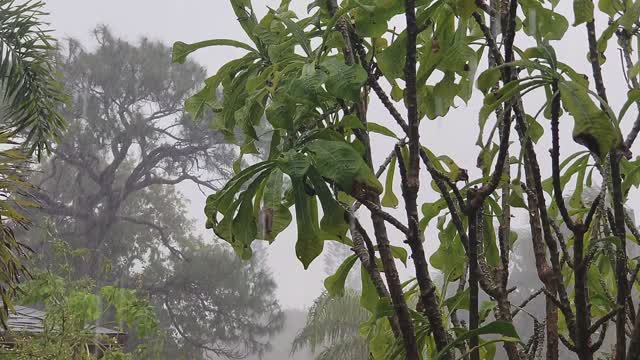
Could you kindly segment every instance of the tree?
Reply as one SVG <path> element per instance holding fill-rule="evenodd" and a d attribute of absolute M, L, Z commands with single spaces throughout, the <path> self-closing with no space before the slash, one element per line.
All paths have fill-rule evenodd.
<path fill-rule="evenodd" d="M 183 62 L 192 51 L 209 46 L 236 46 L 247 54 L 226 64 L 205 81 L 205 88 L 187 101 L 221 113 L 213 122 L 231 134 L 240 129 L 251 139 L 257 133 L 251 128 L 264 113 L 273 129 L 268 159 L 246 167 L 207 199 L 207 225 L 246 259 L 254 239 L 274 239 L 288 224 L 294 206 L 298 237 L 294 252 L 305 268 L 322 252 L 326 239 L 349 244 L 353 252 L 325 283 L 329 293 L 340 295 L 347 274 L 358 261 L 364 270 L 362 302 L 392 340 L 383 352 L 372 351 L 373 358 L 425 358 L 492 357 L 494 340 L 479 337 L 498 333 L 508 359 L 523 359 L 544 353 L 548 359 L 558 359 L 560 343 L 583 360 L 607 352 L 602 348 L 610 322 L 615 322 L 614 357 L 636 359 L 640 353 L 640 314 L 636 314 L 638 263 L 630 254 L 637 244 L 626 233 L 639 234 L 623 207 L 640 179 L 630 151 L 640 129 L 639 119 L 622 130 L 623 118 L 638 99 L 638 66 L 631 57 L 636 48 L 638 5 L 616 1 L 600 1 L 598 8 L 610 21 L 597 32 L 593 1 L 573 1 L 573 26 L 583 34 L 590 74 L 581 74 L 557 57 L 555 47 L 573 45 L 565 36 L 570 22 L 554 5 L 536 1 L 344 1 L 308 1 L 308 16 L 292 12 L 286 0 L 258 20 L 250 0 L 229 1 L 251 43 L 222 39 L 174 44 L 174 61 Z M 544 317 L 531 320 L 532 337 L 526 342 L 515 330 L 513 317 L 519 314 L 509 285 L 512 241 L 518 241 L 511 230 L 511 214 L 525 208 L 537 274 L 546 304 Z M 457 101 L 469 102 L 475 94 L 484 98 L 480 112 L 477 144 L 458 144 L 468 152 L 478 145 L 478 170 L 462 169 L 448 154 L 437 154 L 419 137 L 422 120 L 445 117 Z M 609 101 L 602 72 L 607 46 L 616 35 L 630 92 L 618 112 Z M 396 234 L 405 240 L 415 272 L 407 281 L 401 281 L 394 258 L 405 255 L 389 241 Z M 560 158 L 560 120 L 574 123 L 572 138 L 585 150 Z M 380 101 L 399 133 L 368 120 L 369 101 Z M 379 134 L 398 141 L 380 165 L 371 157 L 371 148 L 379 148 Z M 543 179 L 540 167 L 545 156 L 537 142 L 545 135 L 551 139 L 551 178 Z M 442 271 L 446 284 L 459 283 L 453 297 L 435 286 L 429 268 Z M 431 190 L 420 181 L 424 169 L 439 199 L 419 205 L 418 194 Z M 406 219 L 393 216 L 384 208 L 401 205 L 393 191 L 399 182 Z M 593 199 L 583 198 L 583 187 L 597 185 L 601 193 Z M 423 241 L 439 241 L 439 249 L 427 259 Z M 371 229 L 354 210 L 363 206 L 370 213 Z M 489 298 L 494 317 L 487 317 L 479 300 Z M 575 179 L 575 191 L 568 200 L 561 191 Z M 424 234 L 434 218 L 437 240 Z M 533 95 L 543 100 L 542 107 L 531 109 Z M 406 303 L 411 294 L 418 298 L 415 310 Z M 404 27 L 389 30 L 389 22 L 404 21 Z M 456 312 L 468 311 L 468 322 L 461 322 Z M 377 179 L 386 172 L 385 186 Z M 216 89 L 221 88 L 224 96 L 216 97 Z"/>
<path fill-rule="evenodd" d="M 356 360 L 369 360 L 369 353 L 367 339 L 358 333 L 361 324 L 367 321 L 369 316 L 368 312 L 360 306 L 359 301 L 360 295 L 349 289 L 342 298 L 333 298 L 326 293 L 322 294 L 314 303 L 309 310 L 306 323 L 304 327 L 292 341 L 292 354 L 306 347 L 310 348 L 313 353 L 320 350 L 315 359 L 320 360 L 326 360 L 330 359 L 341 360 L 351 359 Z"/>
<path fill-rule="evenodd" d="M 28 273 L 22 262 L 26 251 L 22 243 L 15 238 L 14 231 L 16 227 L 24 228 L 30 223 L 23 210 L 25 207 L 34 206 L 33 202 L 15 200 L 18 196 L 29 192 L 32 186 L 23 180 L 28 169 L 29 155 L 35 152 L 39 158 L 42 151 L 48 149 L 51 142 L 56 140 L 66 124 L 58 111 L 58 107 L 66 98 L 55 70 L 55 41 L 49 34 L 43 21 L 42 2 L 30 1 L 18 4 L 11 0 L 0 0 L 0 113 L 2 117 L 2 124 L 0 128 L 0 143 L 3 149 L 0 154 L 0 235 L 2 242 L 0 249 L 0 271 L 3 275 L 0 281 L 0 295 L 3 305 L 0 311 L 0 322 L 4 328 L 8 312 L 13 306 L 13 299 L 17 293 L 20 281 Z"/>
<path fill-rule="evenodd" d="M 269 337 L 282 326 L 282 312 L 274 296 L 275 284 L 262 263 L 240 264 L 233 254 L 218 244 L 204 241 L 194 231 L 194 222 L 186 216 L 186 201 L 173 185 L 188 181 L 215 190 L 219 181 L 229 175 L 236 155 L 220 133 L 203 124 L 196 124 L 184 113 L 182 104 L 203 78 L 204 70 L 192 61 L 185 66 L 171 65 L 170 48 L 143 38 L 137 46 L 115 37 L 104 26 L 95 30 L 98 47 L 94 52 L 85 51 L 76 41 L 70 40 L 60 61 L 66 87 L 74 100 L 63 110 L 69 121 L 68 133 L 51 149 L 52 155 L 33 178 L 39 189 L 36 196 L 43 206 L 37 211 L 41 232 L 29 232 L 29 244 L 41 257 L 40 266 L 53 264 L 51 234 L 69 243 L 72 249 L 84 252 L 72 262 L 73 278 L 89 277 L 100 286 L 115 285 L 147 295 L 157 310 L 160 326 L 167 334 L 164 357 L 198 359 L 211 355 L 240 359 L 250 353 L 261 353 L 269 348 Z"/>

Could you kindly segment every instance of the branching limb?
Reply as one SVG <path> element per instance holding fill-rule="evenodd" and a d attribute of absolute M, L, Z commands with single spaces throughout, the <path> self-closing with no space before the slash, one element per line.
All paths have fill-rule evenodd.
<path fill-rule="evenodd" d="M 183 253 L 172 245 L 170 240 L 166 233 L 164 228 L 150 221 L 142 219 L 135 218 L 127 216 L 118 216 L 118 219 L 135 224 L 140 225 L 146 226 L 155 230 L 159 233 L 160 239 L 163 244 L 170 252 L 174 256 L 181 260 L 188 260 Z"/>

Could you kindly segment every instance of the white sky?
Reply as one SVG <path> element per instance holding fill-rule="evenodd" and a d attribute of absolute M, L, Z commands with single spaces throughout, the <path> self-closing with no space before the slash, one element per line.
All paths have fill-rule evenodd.
<path fill-rule="evenodd" d="M 107 24 L 112 30 L 114 35 L 134 42 L 142 36 L 170 44 L 177 40 L 191 42 L 215 38 L 247 39 L 234 17 L 228 0 L 47 0 L 47 9 L 51 14 L 49 19 L 58 37 L 74 37 L 86 44 L 92 44 L 91 30 L 98 24 Z M 273 245 L 267 248 L 267 261 L 278 283 L 278 296 L 284 307 L 307 307 L 320 293 L 325 275 L 322 261 L 318 258 L 306 272 L 294 254 L 295 226 L 291 226 Z M 462 167 L 470 170 L 472 180 L 480 174 L 474 170 L 478 147 L 470 147 L 477 135 L 477 112 L 483 100 L 477 96 L 467 106 L 457 98 L 456 103 L 460 108 L 450 112 L 446 118 L 433 121 L 425 120 L 421 127 L 422 143 L 438 154 L 448 154 Z M 561 47 L 557 47 L 560 61 L 573 65 L 576 70 L 590 75 L 590 69 L 586 56 L 586 29 L 582 26 L 570 30 Z M 626 85 L 621 73 L 617 47 L 614 38 L 609 44 L 607 62 L 604 67 L 607 91 L 616 113 L 626 98 Z M 244 53 L 240 49 L 219 47 L 199 51 L 193 57 L 212 73 L 224 63 Z M 191 184 L 179 187 L 192 203 L 189 209 L 191 216 L 200 220 L 203 216 L 204 196 Z M 370 107 L 369 120 L 397 129 L 384 108 L 375 102 Z M 582 149 L 572 141 L 569 134 L 572 127 L 572 120 L 567 117 L 561 126 L 564 132 L 562 148 L 563 154 Z M 539 145 L 539 157 L 545 174 L 549 172 L 550 163 L 547 150 L 550 146 L 550 137 L 546 133 Z M 374 159 L 382 160 L 392 148 L 392 142 L 375 136 Z M 423 176 L 420 201 L 433 201 L 435 194 L 429 187 L 430 178 Z M 262 14 L 266 6 L 277 6 L 277 1 L 253 0 L 254 8 Z M 535 96 L 525 103 L 528 113 L 535 113 L 540 105 Z M 437 239 L 432 232 L 428 232 L 426 246 L 430 252 L 437 248 Z M 573 22 L 570 2 L 563 2 L 560 6 L 569 22 Z M 625 119 L 623 129 L 629 128 L 637 111 L 632 107 Z M 307 0 L 293 0 L 294 8 L 301 11 L 306 8 Z M 402 240 L 397 233 L 391 232 L 391 240 L 399 244 Z M 404 219 L 403 208 L 389 211 Z M 602 31 L 606 19 L 599 19 L 598 32 Z M 636 195 L 632 200 L 633 206 L 639 203 Z M 522 39 L 517 38 L 516 42 L 524 46 Z M 640 152 L 636 144 L 631 151 Z"/>

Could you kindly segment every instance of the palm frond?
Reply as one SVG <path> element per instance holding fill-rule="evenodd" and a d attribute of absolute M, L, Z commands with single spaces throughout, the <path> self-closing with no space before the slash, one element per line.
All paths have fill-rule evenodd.
<path fill-rule="evenodd" d="M 0 115 L 2 119 L 1 130 L 10 134 L 24 136 L 24 144 L 31 153 L 35 152 L 39 157 L 43 150 L 47 150 L 49 142 L 58 138 L 66 123 L 58 111 L 58 106 L 68 100 L 56 70 L 56 48 L 54 39 L 49 35 L 50 31 L 41 28 L 46 25 L 41 19 L 45 14 L 42 10 L 44 3 L 39 1 L 30 1 L 20 4 L 13 0 L 0 0 L 0 90 L 1 96 Z"/>
<path fill-rule="evenodd" d="M 35 203 L 28 200 L 32 185 L 24 180 L 29 169 L 29 159 L 21 147 L 15 147 L 15 143 L 10 140 L 10 135 L 6 133 L 0 133 L 0 154 L 0 298 L 2 305 L 0 309 L 0 324 L 6 328 L 6 322 L 9 312 L 13 307 L 12 299 L 18 294 L 20 281 L 28 272 L 22 262 L 28 248 L 16 240 L 13 230 L 18 227 L 26 228 L 30 222 L 25 213 L 26 208 L 35 207 Z"/>
<path fill-rule="evenodd" d="M 308 347 L 313 353 L 318 349 L 323 348 L 317 359 L 358 359 L 361 357 L 353 357 L 354 353 L 360 354 L 357 350 L 364 351 L 362 359 L 368 359 L 368 349 L 366 345 L 366 339 L 360 336 L 358 332 L 360 325 L 369 319 L 369 313 L 359 305 L 359 293 L 347 289 L 344 296 L 339 298 L 333 298 L 324 292 L 313 304 L 309 311 L 305 326 L 292 341 L 292 353 Z M 346 352 L 348 343 L 355 347 Z M 346 357 L 335 357 L 340 354 Z M 332 357 L 325 357 L 331 355 Z"/>

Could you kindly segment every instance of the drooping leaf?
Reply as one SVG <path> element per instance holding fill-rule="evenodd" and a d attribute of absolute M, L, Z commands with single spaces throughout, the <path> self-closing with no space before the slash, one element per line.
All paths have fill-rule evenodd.
<path fill-rule="evenodd" d="M 382 186 L 364 160 L 360 154 L 350 145 L 344 142 L 318 139 L 309 144 L 307 148 L 310 152 L 313 163 L 321 176 L 335 181 L 337 185 L 347 193 L 351 193 L 359 187 L 363 186 L 381 194 L 383 190 Z"/>
<path fill-rule="evenodd" d="M 315 198 L 310 196 L 306 193 L 304 184 L 302 178 L 292 178 L 292 183 L 295 202 L 296 219 L 297 227 L 297 241 L 295 247 L 297 257 L 303 265 L 306 270 L 313 260 L 321 254 L 324 246 L 324 242 L 321 235 L 318 223 L 317 206 Z"/>
<path fill-rule="evenodd" d="M 639 20 L 640 16 L 640 1 L 636 1 L 628 0 L 630 1 L 625 1 L 626 5 L 624 10 L 625 10 L 620 18 L 620 25 L 623 26 L 626 31 L 632 31 L 633 25 Z"/>
<path fill-rule="evenodd" d="M 172 57 L 172 62 L 182 64 L 186 61 L 187 56 L 193 52 L 202 48 L 214 46 L 230 46 L 239 48 L 253 52 L 257 52 L 258 51 L 246 44 L 235 40 L 225 39 L 210 39 L 212 40 L 207 40 L 190 44 L 179 41 L 175 42 L 173 46 Z"/>
<path fill-rule="evenodd" d="M 300 45 L 307 56 L 310 57 L 313 51 L 312 52 L 311 46 L 309 40 L 306 35 L 303 28 L 297 23 L 288 17 L 280 14 L 276 14 L 276 18 L 285 24 L 285 25 L 292 35 L 296 42 Z"/>
<path fill-rule="evenodd" d="M 399 202 L 396 196 L 393 191 L 393 182 L 395 170 L 396 163 L 396 159 L 397 158 L 393 157 L 389 165 L 387 170 L 387 174 L 385 184 L 385 190 L 383 198 L 381 200 L 381 204 L 382 206 L 394 208 L 398 206 Z"/>
<path fill-rule="evenodd" d="M 216 93 L 214 89 L 206 85 L 204 88 L 186 100 L 184 108 L 194 119 L 198 120 L 202 118 L 206 112 L 216 109 Z"/>
<path fill-rule="evenodd" d="M 334 274 L 328 277 L 324 280 L 324 284 L 326 289 L 330 296 L 335 297 L 342 297 L 344 293 L 345 282 L 347 277 L 353 266 L 358 259 L 356 255 L 351 255 L 340 265 Z"/>
<path fill-rule="evenodd" d="M 374 312 L 379 301 L 379 297 L 377 291 L 373 282 L 369 274 L 365 268 L 361 264 L 361 293 L 360 302 L 361 306 L 373 313 Z"/>
<path fill-rule="evenodd" d="M 499 335 L 514 339 L 519 339 L 519 336 L 515 328 L 511 322 L 501 321 L 495 321 L 470 331 L 466 331 L 460 335 L 453 341 L 448 344 L 444 349 L 438 353 L 434 360 L 439 360 L 445 358 L 449 351 L 458 344 L 474 336 L 486 335 L 490 334 Z"/>
<path fill-rule="evenodd" d="M 368 78 L 366 71 L 359 65 L 346 65 L 343 60 L 336 57 L 331 57 L 322 62 L 320 65 L 328 74 L 325 84 L 327 91 L 335 97 L 347 100 L 354 101 L 359 99 L 361 87 L 365 84 Z"/>
<path fill-rule="evenodd" d="M 575 19 L 573 25 L 573 26 L 577 26 L 583 23 L 593 20 L 594 14 L 594 5 L 593 1 L 589 0 L 573 0 L 573 10 Z"/>
<path fill-rule="evenodd" d="M 621 122 L 624 116 L 631 105 L 640 101 L 640 90 L 636 89 L 631 89 L 627 94 L 627 99 L 622 107 L 618 116 L 618 121 Z"/>
<path fill-rule="evenodd" d="M 420 221 L 420 227 L 423 231 L 427 227 L 429 222 L 434 218 L 439 215 L 441 211 L 445 209 L 447 205 L 445 200 L 442 198 L 432 203 L 426 203 L 422 205 L 422 209 L 423 217 Z"/>
<path fill-rule="evenodd" d="M 346 214 L 344 209 L 339 205 L 333 197 L 329 189 L 324 181 L 314 168 L 311 168 L 308 173 L 308 176 L 321 203 L 323 210 L 323 216 L 320 223 L 320 228 L 324 234 L 325 239 L 331 239 L 339 241 L 343 241 L 349 228 L 349 226 L 345 219 Z"/>
<path fill-rule="evenodd" d="M 402 32 L 391 45 L 378 54 L 377 55 L 378 65 L 387 79 L 392 80 L 402 78 L 404 74 L 404 68 L 406 60 L 405 56 L 406 46 L 406 33 Z"/>
<path fill-rule="evenodd" d="M 378 124 L 374 122 L 368 122 L 367 124 L 367 128 L 369 132 L 371 132 L 390 137 L 397 139 L 398 139 L 398 136 L 392 131 L 386 127 L 382 125 Z"/>
<path fill-rule="evenodd" d="M 501 78 L 502 74 L 499 68 L 493 67 L 486 70 L 480 74 L 477 80 L 477 88 L 486 94 L 492 87 L 496 85 Z"/>
<path fill-rule="evenodd" d="M 408 254 L 406 249 L 402 247 L 398 246 L 390 245 L 391 252 L 393 257 L 400 260 L 406 267 L 407 264 Z"/>
<path fill-rule="evenodd" d="M 613 125 L 606 113 L 596 106 L 590 98 L 586 89 L 580 85 L 572 81 L 562 81 L 559 85 L 560 93 L 563 105 L 573 117 L 575 122 L 573 133 L 573 137 L 576 142 L 582 144 L 602 159 L 604 159 L 607 153 L 619 144 L 621 140 L 621 135 L 618 128 Z"/>

